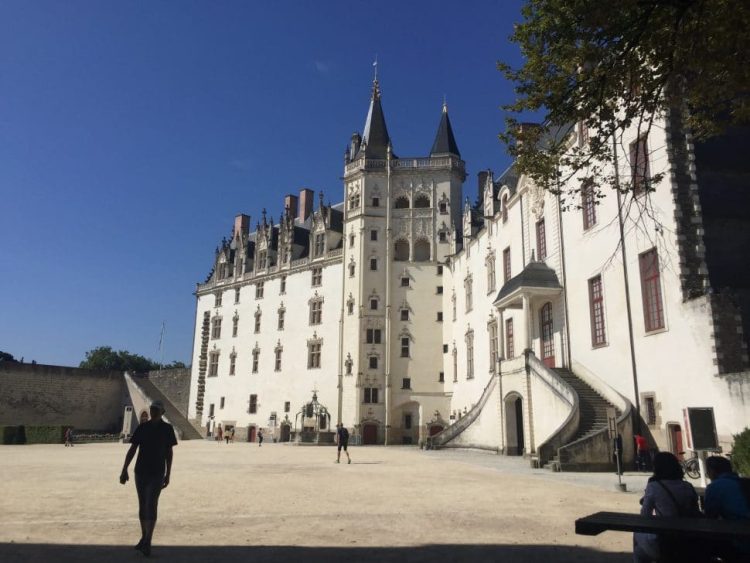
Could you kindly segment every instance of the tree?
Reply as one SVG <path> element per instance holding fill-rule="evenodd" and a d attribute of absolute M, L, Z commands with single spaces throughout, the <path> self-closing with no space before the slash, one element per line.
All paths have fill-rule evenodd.
<path fill-rule="evenodd" d="M 121 371 L 144 372 L 158 370 L 160 367 L 158 363 L 146 357 L 123 350 L 115 351 L 110 346 L 101 346 L 86 352 L 86 359 L 80 363 L 79 367 L 87 369 Z M 165 369 L 185 367 L 184 362 L 174 361 L 172 364 L 161 366 Z"/>
<path fill-rule="evenodd" d="M 0 362 L 17 362 L 12 354 L 6 352 L 0 351 Z"/>
<path fill-rule="evenodd" d="M 540 186 L 555 192 L 573 176 L 600 195 L 603 186 L 615 186 L 624 193 L 634 189 L 628 182 L 610 176 L 618 141 L 626 130 L 637 127 L 638 134 L 649 131 L 655 120 L 667 111 L 678 111 L 695 140 L 706 138 L 725 132 L 728 127 L 750 123 L 750 66 L 746 65 L 747 31 L 750 27 L 750 3 L 733 0 L 528 0 L 522 11 L 524 21 L 516 26 L 511 40 L 519 45 L 526 62 L 517 70 L 502 61 L 497 66 L 516 86 L 517 100 L 503 108 L 517 115 L 507 120 L 507 130 L 500 138 L 506 142 L 520 172 L 530 175 Z M 518 114 L 542 111 L 545 120 L 540 126 L 524 127 Z M 571 147 L 569 134 L 580 124 L 586 127 L 589 143 Z M 657 184 L 660 177 L 651 178 Z"/>

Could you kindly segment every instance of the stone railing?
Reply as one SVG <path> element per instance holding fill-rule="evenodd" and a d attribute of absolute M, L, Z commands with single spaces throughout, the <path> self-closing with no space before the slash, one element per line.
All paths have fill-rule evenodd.
<path fill-rule="evenodd" d="M 472 424 L 478 417 L 497 385 L 498 375 L 493 375 L 487 384 L 478 402 L 466 414 L 453 424 L 439 433 L 427 439 L 427 448 L 439 449 L 455 438 Z"/>
<path fill-rule="evenodd" d="M 460 158 L 447 156 L 449 157 L 425 158 L 400 158 L 391 160 L 391 169 L 456 169 L 461 171 L 465 171 L 465 164 Z M 386 168 L 386 160 L 378 159 L 360 159 L 351 162 L 345 166 L 345 173 L 348 174 L 361 170 L 377 170 Z"/>

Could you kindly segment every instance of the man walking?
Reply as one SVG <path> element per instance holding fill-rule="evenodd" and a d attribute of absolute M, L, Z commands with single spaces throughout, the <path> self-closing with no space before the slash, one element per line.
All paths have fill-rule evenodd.
<path fill-rule="evenodd" d="M 348 453 L 348 444 L 349 434 L 348 430 L 344 427 L 342 423 L 337 423 L 337 431 L 336 435 L 337 439 L 337 458 L 336 463 L 340 463 L 341 450 L 343 449 L 346 454 L 348 460 L 348 464 L 351 464 L 351 459 Z"/>
<path fill-rule="evenodd" d="M 154 401 L 150 407 L 150 421 L 138 425 L 131 439 L 131 447 L 127 452 L 119 483 L 124 484 L 129 480 L 128 467 L 138 449 L 138 456 L 135 466 L 135 481 L 139 504 L 139 517 L 142 533 L 141 539 L 135 547 L 146 556 L 150 555 L 152 538 L 157 518 L 157 508 L 160 492 L 169 485 L 173 458 L 173 448 L 177 443 L 173 427 L 161 419 L 165 409 L 161 401 Z"/>

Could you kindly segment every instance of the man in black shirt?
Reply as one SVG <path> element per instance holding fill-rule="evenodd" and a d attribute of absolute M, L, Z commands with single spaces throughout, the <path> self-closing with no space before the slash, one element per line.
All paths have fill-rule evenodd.
<path fill-rule="evenodd" d="M 348 430 L 344 427 L 342 423 L 337 423 L 337 431 L 336 435 L 338 448 L 337 457 L 336 463 L 340 463 L 340 458 L 342 447 L 346 454 L 349 464 L 351 464 L 351 459 L 348 452 L 348 444 L 349 434 Z"/>
<path fill-rule="evenodd" d="M 173 427 L 161 419 L 165 409 L 161 401 L 154 401 L 150 407 L 150 420 L 139 425 L 131 438 L 131 447 L 127 452 L 119 483 L 124 484 L 129 480 L 128 467 L 138 449 L 138 456 L 135 467 L 135 480 L 139 503 L 139 514 L 142 536 L 135 548 L 145 555 L 150 555 L 152 537 L 157 518 L 157 506 L 161 490 L 169 485 L 173 456 L 172 449 L 177 443 Z"/>

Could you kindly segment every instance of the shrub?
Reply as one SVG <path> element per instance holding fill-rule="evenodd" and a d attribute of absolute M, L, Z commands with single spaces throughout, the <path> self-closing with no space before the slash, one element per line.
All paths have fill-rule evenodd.
<path fill-rule="evenodd" d="M 750 477 L 750 428 L 747 428 L 740 433 L 734 436 L 734 443 L 732 453 L 732 461 L 735 471 L 746 477 Z"/>
<path fill-rule="evenodd" d="M 63 442 L 64 434 L 64 426 L 28 426 L 26 429 L 26 443 L 31 444 L 58 444 Z"/>
<path fill-rule="evenodd" d="M 17 431 L 17 426 L 2 426 L 0 429 L 0 442 L 4 445 L 10 445 L 15 443 L 15 438 Z"/>

